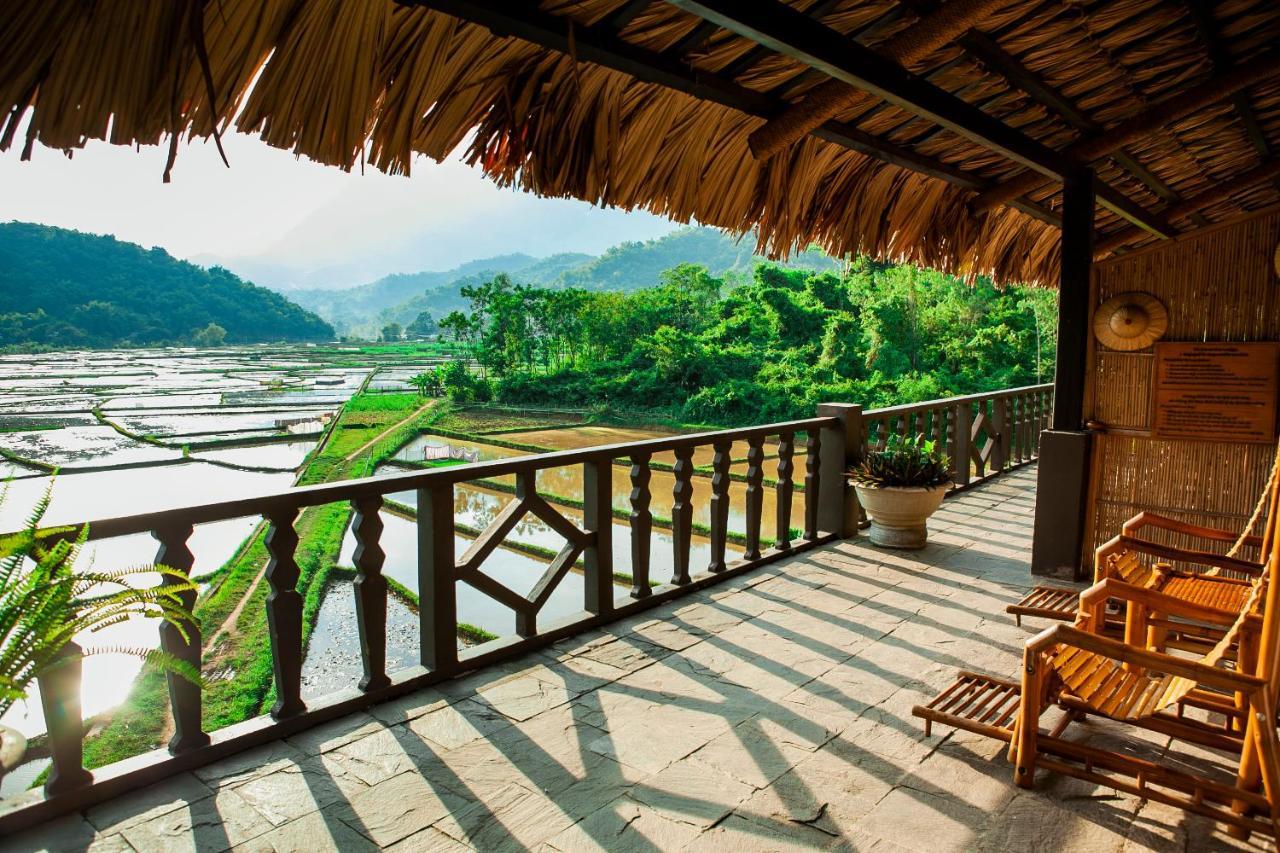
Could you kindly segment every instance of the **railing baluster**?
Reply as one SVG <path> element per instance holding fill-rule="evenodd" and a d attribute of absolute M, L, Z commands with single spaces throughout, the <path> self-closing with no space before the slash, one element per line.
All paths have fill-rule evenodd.
<path fill-rule="evenodd" d="M 69 659 L 43 671 L 38 678 L 40 697 L 47 730 L 51 764 L 44 786 L 44 793 L 50 797 L 69 792 L 89 784 L 93 781 L 92 774 L 83 767 L 83 742 L 84 732 L 81 703 L 82 649 L 77 643 L 68 642 L 58 657 Z"/>
<path fill-rule="evenodd" d="M 710 534 L 711 552 L 708 570 L 714 574 L 726 570 L 726 550 L 729 509 L 729 495 L 731 452 L 732 444 L 727 441 L 714 443 L 713 472 L 711 483 L 712 493 L 710 504 Z"/>
<path fill-rule="evenodd" d="M 673 491 L 672 530 L 674 554 L 673 563 L 673 584 L 682 585 L 690 582 L 690 561 L 692 513 L 692 478 L 693 468 L 692 461 L 693 447 L 682 447 L 675 450 L 676 461 L 673 467 L 675 482 Z"/>
<path fill-rule="evenodd" d="M 353 503 L 352 531 L 356 544 L 352 560 L 358 573 L 354 585 L 356 614 L 364 674 L 358 686 L 366 691 L 382 688 L 391 683 L 386 671 L 387 582 L 382 573 L 386 555 L 379 542 L 384 527 L 380 514 L 383 501 L 381 495 L 357 498 Z"/>
<path fill-rule="evenodd" d="M 630 480 L 632 487 L 630 498 L 631 573 L 633 578 L 631 597 L 639 600 L 651 596 L 650 577 L 650 567 L 652 516 L 650 511 L 651 495 L 649 486 L 651 477 L 649 465 L 650 454 L 641 453 L 631 456 Z"/>
<path fill-rule="evenodd" d="M 205 745 L 211 740 L 201 726 L 201 687 L 170 671 L 166 676 L 174 729 L 168 748 L 173 753 Z M 180 524 L 153 531 L 152 535 L 159 543 L 155 563 L 181 572 L 188 578 L 194 565 L 194 556 L 187 545 L 193 526 Z M 186 662 L 199 671 L 202 657 L 202 639 L 198 625 L 189 621 L 183 626 L 186 636 L 173 624 L 162 622 L 159 628 L 160 644 L 164 652 Z M 196 591 L 190 590 L 177 594 L 182 604 L 188 611 L 194 607 L 197 597 Z M 183 583 L 181 579 L 165 575 L 162 580 L 162 587 Z"/>
<path fill-rule="evenodd" d="M 954 410 L 954 448 L 952 456 L 956 468 L 955 475 L 956 486 L 965 486 L 969 484 L 971 479 L 972 451 L 972 421 L 973 417 L 972 404 L 966 401 L 955 405 Z"/>
<path fill-rule="evenodd" d="M 417 524 L 420 638 L 420 660 L 422 665 L 434 672 L 448 672 L 457 668 L 457 632 L 454 501 L 454 486 L 448 482 L 419 489 L 417 493 L 418 517 Z"/>
<path fill-rule="evenodd" d="M 589 613 L 604 614 L 613 611 L 613 553 L 612 484 L 613 468 L 611 459 L 605 458 L 584 463 L 584 528 L 592 539 L 584 551 L 584 607 Z"/>
<path fill-rule="evenodd" d="M 995 433 L 994 437 L 992 474 L 1001 473 L 1009 467 L 1011 434 L 1008 405 L 1008 400 L 1002 396 L 992 400 L 992 422 Z"/>
<path fill-rule="evenodd" d="M 818 536 L 819 492 L 821 485 L 821 465 L 820 454 L 822 445 L 819 430 L 811 427 L 807 432 L 806 443 L 805 509 L 805 523 L 804 538 L 813 541 Z"/>
<path fill-rule="evenodd" d="M 297 514 L 296 508 L 289 507 L 271 511 L 266 515 L 271 526 L 264 541 L 270 558 L 265 575 L 270 588 L 266 603 L 277 698 L 270 713 L 274 719 L 293 716 L 306 710 L 301 695 L 302 640 L 302 598 L 296 588 L 300 573 L 296 560 L 296 550 L 299 540 L 293 524 Z"/>
<path fill-rule="evenodd" d="M 779 435 L 776 498 L 776 549 L 785 550 L 791 548 L 791 520 L 794 486 L 794 432 L 784 432 Z"/>
<path fill-rule="evenodd" d="M 941 408 L 931 409 L 932 431 L 936 452 L 945 452 L 947 445 L 947 437 L 946 410 Z"/>
<path fill-rule="evenodd" d="M 744 560 L 758 560 L 761 556 L 760 538 L 761 534 L 763 495 L 763 438 L 752 437 L 748 440 L 747 469 L 747 485 L 745 497 L 745 541 Z"/>

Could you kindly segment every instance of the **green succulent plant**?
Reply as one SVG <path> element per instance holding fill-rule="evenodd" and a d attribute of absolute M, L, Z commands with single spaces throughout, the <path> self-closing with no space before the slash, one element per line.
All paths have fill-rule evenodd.
<path fill-rule="evenodd" d="M 119 653 L 140 657 L 147 663 L 198 684 L 202 681 L 197 667 L 161 650 L 118 646 L 90 647 L 78 655 L 64 655 L 66 645 L 84 632 L 96 632 L 136 616 L 163 620 L 174 626 L 185 639 L 193 616 L 179 595 L 198 589 L 186 574 L 166 566 L 148 565 L 105 571 L 72 568 L 88 536 L 88 529 L 43 531 L 39 527 L 48 508 L 52 483 L 27 518 L 22 530 L 0 538 L 0 717 L 18 701 L 27 699 L 33 683 L 43 673 L 84 655 Z M 133 584 L 138 576 L 157 573 L 170 580 L 165 586 L 144 587 Z M 4 501 L 6 489 L 0 492 L 0 505 Z"/>
<path fill-rule="evenodd" d="M 949 458 L 936 447 L 936 443 L 922 435 L 910 436 L 895 436 L 889 436 L 883 449 L 875 449 L 866 453 L 862 462 L 849 471 L 849 475 L 857 484 L 873 487 L 932 487 L 949 483 L 951 479 Z"/>

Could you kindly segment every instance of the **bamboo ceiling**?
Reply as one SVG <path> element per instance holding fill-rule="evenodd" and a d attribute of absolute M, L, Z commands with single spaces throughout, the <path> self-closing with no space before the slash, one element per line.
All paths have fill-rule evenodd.
<path fill-rule="evenodd" d="M 1060 186 L 1041 179 L 1005 183 L 1028 170 L 1005 157 L 871 95 L 843 92 L 822 73 L 659 0 L 543 0 L 540 5 L 507 0 L 507 8 L 550 16 L 570 36 L 564 51 L 501 35 L 439 11 L 382 0 L 5 0 L 0 15 L 0 149 L 32 154 L 36 143 L 70 152 L 97 138 L 124 145 L 166 144 L 176 158 L 180 140 L 236 130 L 344 170 L 366 162 L 387 172 L 407 174 L 417 153 L 441 160 L 466 141 L 468 158 L 495 180 L 547 196 L 573 197 L 756 234 L 764 250 L 779 255 L 813 242 L 838 255 L 864 253 L 1007 282 L 1054 284 L 1058 267 Z M 1087 152 L 1100 180 L 1182 231 L 1280 202 L 1280 76 L 1271 62 L 1280 43 L 1280 3 L 1270 0 L 860 0 L 791 0 L 790 4 L 1052 148 Z M 703 81 L 747 92 L 778 110 L 746 112 L 578 59 L 574 36 L 611 38 Z M 868 141 L 936 165 L 935 177 L 885 161 L 797 125 L 806 109 Z M 1179 96 L 1251 62 L 1262 69 L 1237 90 L 1172 121 Z M 1109 211 L 1098 209 L 1098 246 L 1109 252 L 1155 240 Z M 1154 113 L 1161 119 L 1121 147 L 1092 156 L 1118 124 Z M 951 17 L 974 29 L 945 36 L 937 9 L 971 5 Z M 1025 187 L 1013 207 L 1000 193 Z"/>

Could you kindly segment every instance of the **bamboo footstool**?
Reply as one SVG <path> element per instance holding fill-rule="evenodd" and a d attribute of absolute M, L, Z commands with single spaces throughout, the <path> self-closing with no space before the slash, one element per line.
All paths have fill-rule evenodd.
<path fill-rule="evenodd" d="M 1080 590 L 1049 586 L 1036 586 L 1018 602 L 1007 606 L 1005 611 L 1014 616 L 1017 625 L 1022 626 L 1022 616 L 1040 617 L 1070 622 L 1075 619 L 1078 608 L 1077 604 Z"/>

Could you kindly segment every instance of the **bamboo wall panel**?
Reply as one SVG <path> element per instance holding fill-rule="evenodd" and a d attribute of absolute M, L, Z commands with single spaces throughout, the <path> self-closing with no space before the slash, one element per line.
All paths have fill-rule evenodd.
<path fill-rule="evenodd" d="M 1123 521 L 1140 511 L 1153 510 L 1197 524 L 1239 530 L 1251 515 L 1267 478 L 1275 452 L 1273 445 L 1158 440 L 1150 436 L 1155 361 L 1150 350 L 1124 354 L 1104 349 L 1092 341 L 1092 395 L 1085 418 L 1101 422 L 1113 433 L 1095 436 L 1087 560 L 1093 548 L 1117 534 Z M 1280 234 L 1280 211 L 1273 210 L 1235 223 L 1098 264 L 1094 271 L 1093 305 L 1125 291 L 1144 291 L 1158 297 L 1169 311 L 1169 328 L 1164 341 L 1280 341 L 1280 288 L 1273 260 Z"/>

